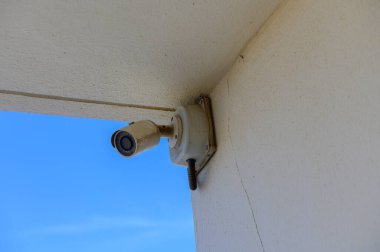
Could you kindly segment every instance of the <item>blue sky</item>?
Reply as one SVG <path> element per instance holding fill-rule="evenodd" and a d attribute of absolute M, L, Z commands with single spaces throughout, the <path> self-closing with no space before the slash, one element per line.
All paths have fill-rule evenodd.
<path fill-rule="evenodd" d="M 186 252 L 195 251 L 192 210 L 186 172 L 185 168 L 171 164 L 166 141 L 162 140 L 159 146 L 133 158 L 124 158 L 113 149 L 110 143 L 110 136 L 117 129 L 123 127 L 126 123 L 109 121 L 7 112 L 0 110 L 0 252 L 88 252 L 114 252 L 177 251 Z"/>

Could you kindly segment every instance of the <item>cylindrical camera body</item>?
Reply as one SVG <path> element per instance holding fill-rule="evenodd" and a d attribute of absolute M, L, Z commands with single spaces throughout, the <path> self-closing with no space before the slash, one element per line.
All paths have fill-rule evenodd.
<path fill-rule="evenodd" d="M 118 151 L 121 154 L 128 157 L 133 156 L 146 150 L 158 144 L 160 140 L 160 132 L 159 128 L 156 124 L 148 120 L 144 120 L 133 123 L 126 127 L 122 128 L 114 133 L 111 140 L 112 144 Z"/>

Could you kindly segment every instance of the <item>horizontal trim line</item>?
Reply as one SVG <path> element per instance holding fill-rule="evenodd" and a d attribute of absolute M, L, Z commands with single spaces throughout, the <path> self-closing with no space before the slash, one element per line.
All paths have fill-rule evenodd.
<path fill-rule="evenodd" d="M 0 94 L 14 95 L 32 98 L 45 99 L 49 100 L 64 101 L 92 104 L 100 105 L 113 106 L 128 108 L 144 109 L 151 110 L 155 110 L 172 112 L 176 110 L 173 108 L 161 107 L 153 106 L 149 106 L 133 104 L 119 103 L 115 102 L 101 101 L 88 99 L 74 98 L 59 96 L 50 95 L 38 94 L 26 92 L 16 91 L 4 90 L 0 90 Z"/>

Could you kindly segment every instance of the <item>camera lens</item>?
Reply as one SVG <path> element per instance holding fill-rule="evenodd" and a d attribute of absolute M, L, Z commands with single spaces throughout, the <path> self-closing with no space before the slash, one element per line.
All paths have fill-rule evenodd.
<path fill-rule="evenodd" d="M 124 131 L 120 131 L 116 133 L 114 137 L 114 142 L 115 146 L 119 153 L 123 155 L 124 156 L 130 156 L 134 154 L 136 149 L 136 144 L 134 139 L 128 132 Z"/>
<path fill-rule="evenodd" d="M 127 151 L 131 149 L 133 145 L 132 141 L 131 140 L 128 136 L 125 136 L 120 139 L 120 144 L 121 148 L 122 148 Z"/>

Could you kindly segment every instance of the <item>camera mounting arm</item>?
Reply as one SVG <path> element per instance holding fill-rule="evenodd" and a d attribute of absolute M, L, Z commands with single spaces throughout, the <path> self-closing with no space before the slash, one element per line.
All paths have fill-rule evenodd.
<path fill-rule="evenodd" d="M 158 126 L 160 133 L 161 137 L 166 137 L 170 139 L 173 136 L 174 128 L 172 125 L 158 125 Z"/>

